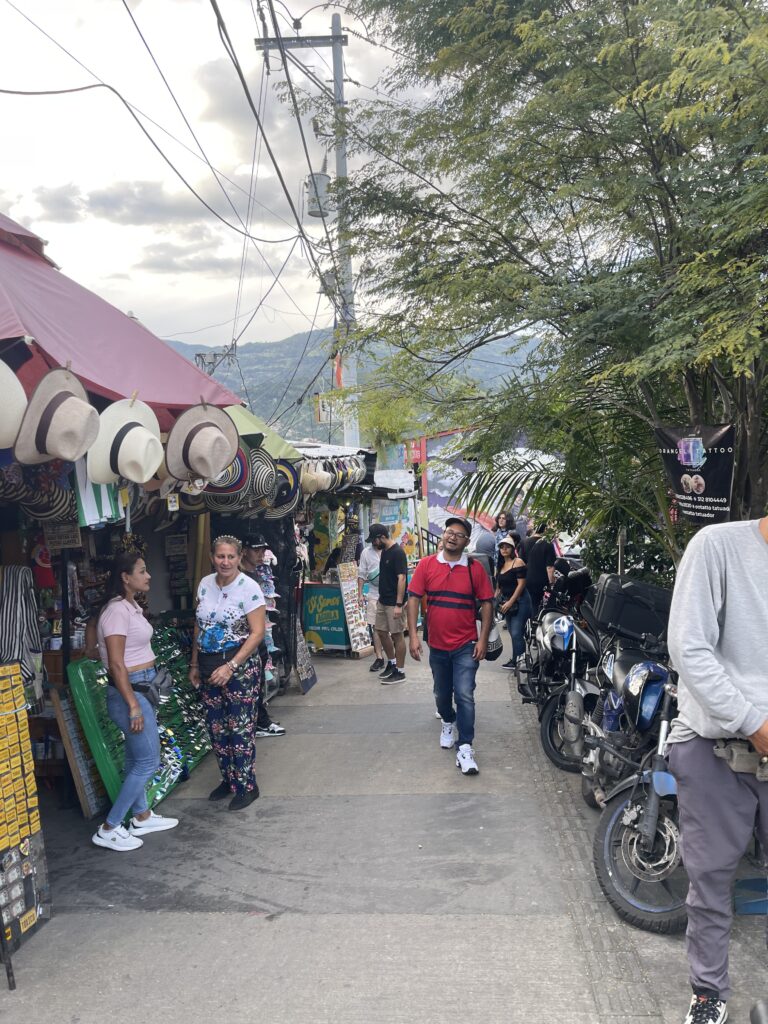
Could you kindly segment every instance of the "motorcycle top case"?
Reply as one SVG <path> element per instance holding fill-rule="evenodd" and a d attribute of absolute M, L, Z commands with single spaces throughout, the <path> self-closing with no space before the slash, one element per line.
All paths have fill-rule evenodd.
<path fill-rule="evenodd" d="M 590 591 L 587 596 L 596 625 L 601 631 L 613 632 L 633 638 L 638 638 L 646 633 L 656 636 L 666 632 L 670 610 L 672 594 L 670 590 L 615 574 L 601 574 L 596 585 Z"/>

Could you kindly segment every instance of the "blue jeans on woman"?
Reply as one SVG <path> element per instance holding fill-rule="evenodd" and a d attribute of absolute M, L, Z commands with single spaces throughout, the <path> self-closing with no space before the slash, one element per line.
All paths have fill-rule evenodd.
<path fill-rule="evenodd" d="M 506 614 L 506 623 L 509 634 L 512 640 L 513 650 L 513 659 L 515 660 L 525 653 L 525 645 L 524 634 L 526 622 L 533 616 L 533 605 L 530 594 L 524 589 L 522 596 L 517 600 L 518 609 L 516 614 Z"/>
<path fill-rule="evenodd" d="M 475 711 L 474 692 L 476 684 L 475 679 L 479 664 L 472 656 L 475 645 L 473 640 L 455 650 L 447 651 L 430 648 L 429 661 L 434 683 L 433 689 L 437 709 L 444 722 L 456 722 L 458 731 L 458 746 L 472 744 L 474 737 Z M 454 698 L 456 706 L 455 712 L 453 706 Z"/>
<path fill-rule="evenodd" d="M 107 824 L 113 828 L 121 824 L 131 810 L 134 815 L 144 813 L 149 809 L 146 793 L 146 787 L 158 770 L 160 763 L 160 741 L 154 709 L 143 694 L 134 692 L 143 717 L 143 729 L 139 732 L 132 732 L 130 728 L 130 713 L 126 701 L 117 689 L 110 685 L 107 689 L 107 709 L 109 717 L 124 733 L 125 743 L 124 781 L 116 799 L 106 819 Z M 157 672 L 153 667 L 129 673 L 128 677 L 131 684 L 151 682 Z"/>

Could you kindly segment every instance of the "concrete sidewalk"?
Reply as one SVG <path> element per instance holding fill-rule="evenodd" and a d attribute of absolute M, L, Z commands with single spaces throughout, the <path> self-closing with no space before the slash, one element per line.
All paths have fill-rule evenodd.
<path fill-rule="evenodd" d="M 623 925 L 605 903 L 591 869 L 591 836 L 596 816 L 580 801 L 578 777 L 558 773 L 542 755 L 534 713 L 521 705 L 500 662 L 480 668 L 476 750 L 481 774 L 464 778 L 455 767 L 453 753 L 440 749 L 428 670 L 409 661 L 407 683 L 386 687 L 368 672 L 369 662 L 316 658 L 320 681 L 308 695 L 288 694 L 274 703 L 272 712 L 288 729 L 287 737 L 258 740 L 260 801 L 239 815 L 206 800 L 219 777 L 211 757 L 165 803 L 162 810 L 182 818 L 178 830 L 149 837 L 139 852 L 118 856 L 90 845 L 93 826 L 71 812 L 48 814 L 45 827 L 56 917 L 14 958 L 18 991 L 0 994 L 0 1021 L 16 1024 L 99 1024 L 112 1015 L 165 1024 L 237 1020 L 282 1024 L 437 1024 L 455 1018 L 468 1024 L 645 1022 L 679 1024 L 689 999 L 682 939 L 651 936 Z M 741 918 L 731 952 L 737 995 L 731 1002 L 731 1021 L 747 1020 L 750 1002 L 767 989 L 762 919 Z"/>

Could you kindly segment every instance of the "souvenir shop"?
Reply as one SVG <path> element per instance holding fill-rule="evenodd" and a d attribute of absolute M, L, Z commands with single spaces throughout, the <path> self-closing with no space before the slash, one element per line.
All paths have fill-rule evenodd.
<path fill-rule="evenodd" d="M 412 473 L 377 469 L 377 455 L 371 451 L 314 443 L 296 445 L 305 457 L 301 483 L 308 496 L 299 529 L 306 542 L 308 570 L 303 581 L 301 610 L 304 637 L 312 652 L 339 653 L 360 657 L 371 653 L 370 634 L 358 601 L 357 563 L 371 522 L 383 522 L 390 528 L 391 535 L 404 549 L 410 560 L 416 561 L 419 556 L 415 506 L 416 493 Z"/>
<path fill-rule="evenodd" d="M 301 498 L 297 453 L 280 447 L 284 442 L 238 405 L 238 398 L 150 334 L 142 326 L 57 272 L 37 237 L 0 215 L 0 272 L 5 283 L 0 308 L 0 390 L 0 676 L 0 958 L 13 988 L 12 954 L 49 919 L 51 908 L 40 806 L 49 797 L 71 802 L 87 819 L 98 815 L 120 788 L 124 739 L 105 711 L 106 676 L 93 647 L 92 626 L 114 554 L 127 548 L 144 556 L 153 580 L 147 601 L 157 665 L 167 667 L 176 685 L 157 713 L 163 758 L 148 795 L 154 804 L 194 770 L 210 748 L 201 706 L 187 679 L 194 594 L 200 577 L 210 571 L 209 550 L 212 528 L 244 536 L 259 533 L 267 543 L 261 575 L 269 606 L 270 692 L 286 681 L 294 661 L 296 548 L 293 514 Z M 39 295 L 45 295 L 46 310 L 38 309 Z"/>

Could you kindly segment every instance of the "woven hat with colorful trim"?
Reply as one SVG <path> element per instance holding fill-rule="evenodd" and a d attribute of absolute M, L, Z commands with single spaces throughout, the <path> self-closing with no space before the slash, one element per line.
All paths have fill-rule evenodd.
<path fill-rule="evenodd" d="M 282 518 L 292 513 L 298 506 L 301 499 L 301 489 L 299 485 L 299 472 L 294 465 L 286 460 L 276 460 L 276 467 L 278 478 L 277 490 L 272 500 L 271 507 L 265 510 L 264 515 L 265 519 L 275 519 Z"/>
<path fill-rule="evenodd" d="M 250 448 L 241 444 L 234 459 L 219 476 L 209 483 L 206 489 L 207 493 L 218 494 L 236 494 L 247 490 L 251 478 L 250 455 Z"/>
<path fill-rule="evenodd" d="M 267 498 L 273 495 L 277 482 L 277 470 L 275 460 L 262 448 L 250 450 L 251 482 L 247 492 L 247 498 Z"/>

